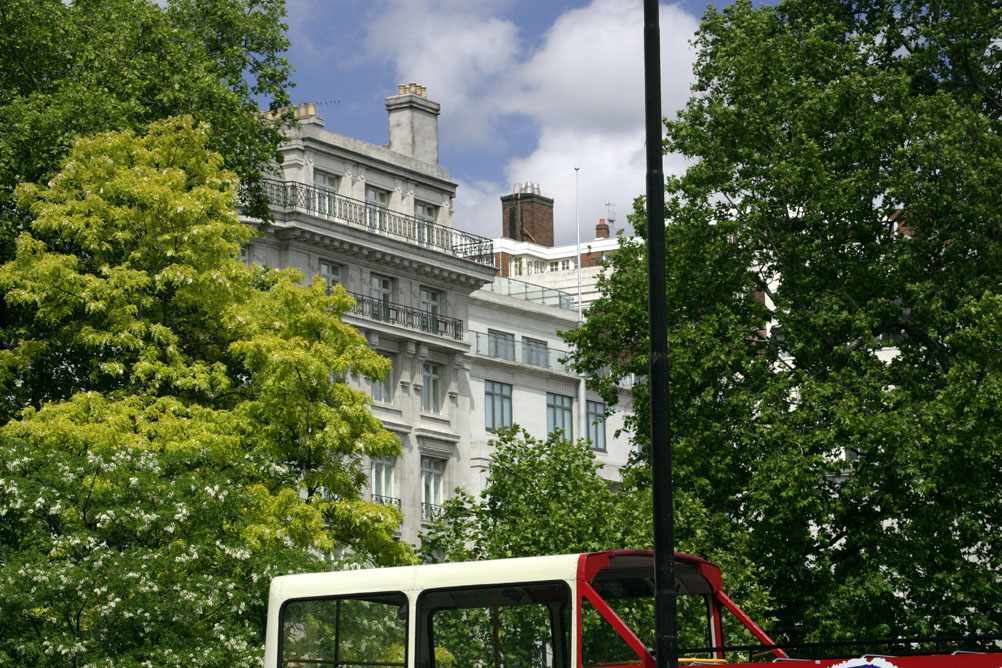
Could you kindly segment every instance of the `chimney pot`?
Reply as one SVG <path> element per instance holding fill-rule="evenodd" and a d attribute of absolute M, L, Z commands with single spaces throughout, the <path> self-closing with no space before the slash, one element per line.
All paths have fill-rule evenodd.
<path fill-rule="evenodd" d="M 606 223 L 605 219 L 601 218 L 596 226 L 596 238 L 601 239 L 609 238 L 609 227 Z"/>

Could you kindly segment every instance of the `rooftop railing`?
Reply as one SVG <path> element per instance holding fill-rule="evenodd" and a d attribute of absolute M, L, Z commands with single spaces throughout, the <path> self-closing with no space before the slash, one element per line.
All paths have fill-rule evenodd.
<path fill-rule="evenodd" d="M 342 196 L 325 189 L 292 181 L 281 181 L 270 179 L 262 179 L 262 187 L 273 207 L 305 211 L 322 218 L 368 230 L 374 233 L 403 240 L 427 248 L 443 252 L 484 265 L 493 266 L 493 244 L 490 239 L 391 211 L 384 207 Z"/>
<path fill-rule="evenodd" d="M 382 299 L 377 299 L 358 293 L 348 292 L 355 300 L 356 304 L 350 313 L 372 320 L 385 322 L 428 333 L 457 340 L 462 340 L 464 332 L 463 320 L 439 315 L 432 312 L 409 307 Z"/>
<path fill-rule="evenodd" d="M 485 285 L 482 289 L 499 294 L 510 296 L 542 304 L 555 306 L 564 310 L 575 311 L 574 300 L 571 294 L 557 289 L 545 287 L 505 277 L 496 276 L 492 284 Z"/>

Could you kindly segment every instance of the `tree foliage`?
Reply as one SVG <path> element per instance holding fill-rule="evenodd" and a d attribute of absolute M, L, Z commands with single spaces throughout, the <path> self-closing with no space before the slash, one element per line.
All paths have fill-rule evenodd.
<path fill-rule="evenodd" d="M 642 508 L 630 508 L 628 497 L 618 497 L 599 475 L 600 466 L 584 441 L 572 442 L 553 434 L 544 442 L 515 427 L 502 430 L 491 443 L 493 448 L 484 489 L 478 499 L 461 489 L 443 505 L 443 513 L 432 522 L 422 540 L 422 555 L 427 560 L 464 561 L 581 552 L 629 547 L 648 542 L 646 524 L 631 522 L 622 517 L 624 513 L 634 515 Z"/>
<path fill-rule="evenodd" d="M 382 375 L 388 363 L 369 349 L 357 331 L 339 320 L 353 302 L 342 289 L 328 295 L 321 280 L 303 288 L 298 273 L 249 267 L 240 260 L 240 246 L 253 232 L 235 216 L 236 176 L 222 168 L 223 157 L 208 150 L 209 130 L 188 118 L 154 123 L 144 137 L 125 130 L 76 141 L 61 170 L 47 186 L 25 185 L 18 190 L 19 205 L 31 213 L 30 230 L 18 235 L 16 257 L 0 267 L 0 283 L 7 302 L 27 315 L 14 347 L 0 352 L 0 392 L 16 399 L 41 369 L 59 369 L 51 381 L 65 398 L 28 401 L 0 431 L 0 623 L 0 659 L 13 665 L 257 665 L 260 657 L 267 583 L 275 573 L 328 568 L 330 557 L 344 549 L 381 565 L 411 561 L 410 548 L 392 538 L 400 519 L 398 511 L 359 499 L 363 455 L 396 455 L 400 445 L 370 413 L 366 396 L 344 384 L 346 374 Z"/>
<path fill-rule="evenodd" d="M 288 44 L 284 31 L 284 0 L 75 0 L 0 0 L 0 264 L 13 258 L 15 237 L 30 223 L 30 213 L 18 206 L 14 192 L 19 183 L 46 182 L 57 172 L 75 138 L 107 130 L 131 129 L 141 133 L 151 121 L 187 115 L 211 125 L 210 147 L 224 156 L 224 166 L 238 174 L 245 204 L 251 214 L 267 220 L 268 208 L 259 184 L 262 174 L 278 156 L 279 128 L 255 116 L 259 100 L 274 109 L 288 104 L 291 68 L 283 56 Z M 0 301 L 0 347 L 12 346 L 25 314 Z M 42 374 L 43 380 L 24 390 L 43 396 L 54 386 L 43 378 L 61 373 L 57 364 Z"/>
<path fill-rule="evenodd" d="M 997 388 L 1002 379 L 995 309 L 1002 294 L 1002 213 L 997 185 L 1002 175 L 998 96 L 1002 8 L 996 3 L 790 0 L 758 9 L 743 1 L 721 11 L 708 10 L 695 41 L 699 51 L 692 97 L 677 119 L 667 123 L 666 149 L 693 160 L 685 175 L 667 179 L 666 236 L 672 421 L 676 487 L 705 507 L 704 526 L 679 525 L 682 540 L 699 531 L 707 542 L 700 554 L 741 551 L 774 601 L 775 631 L 783 638 L 816 639 L 998 632 L 999 572 L 1002 567 L 1002 447 Z M 610 366 L 614 376 L 647 374 L 645 248 L 641 242 L 625 241 L 585 326 L 570 334 L 577 370 L 592 374 Z M 643 463 L 649 450 L 646 387 L 639 383 L 632 425 Z M 612 403 L 611 381 L 597 386 Z M 633 221 L 641 237 L 645 230 L 639 215 Z"/>
<path fill-rule="evenodd" d="M 516 428 L 501 430 L 493 441 L 485 488 L 477 498 L 460 490 L 443 505 L 443 514 L 433 520 L 422 537 L 421 556 L 426 561 L 463 561 L 624 549 L 652 549 L 652 506 L 649 486 L 638 485 L 631 474 L 617 491 L 601 475 L 601 467 L 586 440 L 570 441 L 554 432 L 543 442 Z M 743 608 L 759 620 L 768 610 L 764 589 L 755 585 L 753 566 L 722 551 L 720 564 L 727 590 L 741 599 Z M 680 541 L 677 550 L 695 553 L 708 542 L 702 534 L 709 529 L 705 510 L 690 493 L 679 493 L 681 522 L 697 530 Z M 700 597 L 685 598 L 682 603 L 683 646 L 705 647 L 705 603 Z M 633 628 L 646 640 L 652 631 L 651 598 L 638 602 Z M 726 628 L 728 644 L 747 644 L 753 640 L 733 623 Z M 453 629 L 457 645 L 470 641 L 470 624 Z M 597 632 L 591 639 L 599 644 L 612 636 Z M 744 536 L 731 534 L 732 544 L 743 545 Z M 596 616 L 589 623 L 601 625 Z M 489 624 L 483 637 L 490 637 Z M 621 646 L 614 636 L 612 646 Z"/>

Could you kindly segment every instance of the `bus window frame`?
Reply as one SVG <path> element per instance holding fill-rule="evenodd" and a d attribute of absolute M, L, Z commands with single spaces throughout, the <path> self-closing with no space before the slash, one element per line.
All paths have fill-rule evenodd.
<path fill-rule="evenodd" d="M 433 621 L 434 613 L 447 608 L 443 607 L 426 610 L 422 605 L 422 600 L 426 595 L 459 591 L 502 589 L 508 587 L 530 587 L 554 585 L 562 586 L 567 594 L 565 603 L 569 608 L 567 618 L 567 642 L 564 651 L 567 655 L 566 666 L 570 668 L 575 667 L 574 652 L 574 639 L 581 635 L 575 631 L 575 614 L 578 614 L 576 583 L 563 579 L 495 582 L 471 585 L 427 588 L 422 589 L 414 601 L 415 668 L 439 668 L 435 663 L 434 652 L 435 646 Z M 429 646 L 430 663 L 426 665 L 421 663 L 425 643 Z M 554 639 L 554 625 L 552 611 L 550 611 L 550 638 Z M 467 609 L 483 609 L 471 606 Z M 579 657 L 575 663 L 580 663 Z"/>
<path fill-rule="evenodd" d="M 404 639 L 403 643 L 404 653 L 403 661 L 399 663 L 373 664 L 342 663 L 338 662 L 319 664 L 342 668 L 342 666 L 379 666 L 383 668 L 407 668 L 408 664 L 411 617 L 413 613 L 410 598 L 405 591 L 395 590 L 345 594 L 335 594 L 320 596 L 307 596 L 287 599 L 283 601 L 279 608 L 278 617 L 277 652 L 276 665 L 280 666 L 299 665 L 319 665 L 314 663 L 302 663 L 295 661 L 286 661 L 283 656 L 285 636 L 284 617 L 287 606 L 293 603 L 301 603 L 305 601 L 344 600 L 363 600 L 385 596 L 400 596 L 407 611 L 407 618 L 404 624 Z"/>

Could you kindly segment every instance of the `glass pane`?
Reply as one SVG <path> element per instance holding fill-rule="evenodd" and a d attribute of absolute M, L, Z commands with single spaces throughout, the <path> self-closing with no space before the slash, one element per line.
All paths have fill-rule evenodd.
<path fill-rule="evenodd" d="M 422 638 L 431 638 L 434 645 L 431 652 L 440 668 L 448 666 L 458 668 L 567 668 L 569 655 L 569 591 L 564 583 L 553 583 L 428 592 L 421 597 L 422 619 L 430 612 L 430 633 L 422 633 Z M 429 649 L 421 648 L 422 659 Z"/>
<path fill-rule="evenodd" d="M 407 603 L 403 594 L 389 594 L 363 599 L 314 599 L 288 602 L 282 610 L 282 663 L 313 665 L 366 666 L 405 666 Z"/>
<path fill-rule="evenodd" d="M 596 667 L 640 664 L 641 660 L 625 641 L 600 614 L 588 600 L 584 599 L 582 603 L 581 616 L 581 637 L 582 665 L 586 667 Z M 629 627 L 629 622 L 624 619 Z"/>

